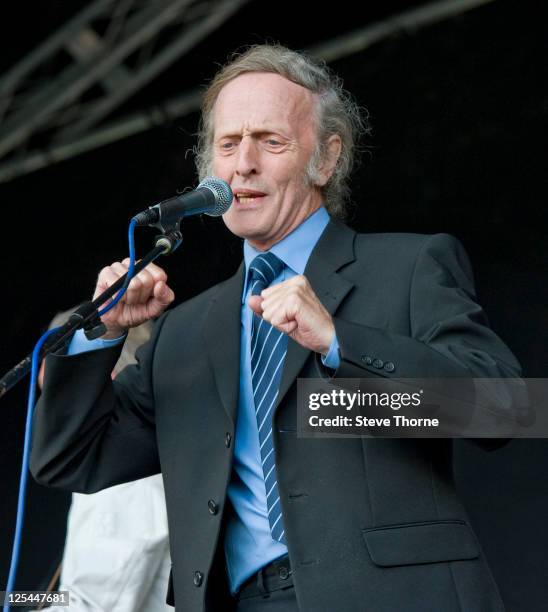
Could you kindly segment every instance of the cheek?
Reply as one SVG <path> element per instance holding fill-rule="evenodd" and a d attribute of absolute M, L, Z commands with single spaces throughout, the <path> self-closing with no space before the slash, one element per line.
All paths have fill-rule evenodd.
<path fill-rule="evenodd" d="M 216 157 L 214 155 L 212 162 L 212 167 L 211 167 L 213 175 L 220 178 L 227 179 L 232 175 L 230 162 L 230 158 Z"/>
<path fill-rule="evenodd" d="M 302 174 L 294 174 L 286 181 L 280 186 L 280 190 L 284 196 L 284 200 L 288 200 L 293 206 L 293 199 L 301 197 L 304 190 L 305 185 L 303 179 Z"/>

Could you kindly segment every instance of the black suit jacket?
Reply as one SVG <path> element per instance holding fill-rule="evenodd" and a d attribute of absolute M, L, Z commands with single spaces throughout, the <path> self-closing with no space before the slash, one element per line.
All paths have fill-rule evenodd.
<path fill-rule="evenodd" d="M 149 343 L 138 352 L 139 363 L 124 370 L 113 384 L 109 375 L 119 353 L 117 348 L 75 355 L 48 357 L 45 389 L 36 411 L 31 469 L 38 482 L 74 491 L 89 492 L 163 471 L 170 532 L 174 592 L 177 610 L 192 612 L 208 608 L 204 595 L 216 550 L 222 538 L 221 523 L 228 503 L 226 493 L 231 471 L 239 376 L 240 313 L 243 267 L 233 277 L 161 316 Z M 322 365 L 315 355 L 290 340 L 273 425 L 279 491 L 299 608 L 305 612 L 486 612 L 504 610 L 497 589 L 453 485 L 450 440 L 296 438 L 296 377 L 318 377 Z M 494 377 L 519 376 L 519 366 L 511 352 L 488 327 L 482 310 L 475 301 L 471 268 L 461 244 L 449 235 L 377 234 L 361 235 L 331 220 L 310 257 L 305 273 L 321 301 L 333 316 L 342 358 L 336 377 Z"/>

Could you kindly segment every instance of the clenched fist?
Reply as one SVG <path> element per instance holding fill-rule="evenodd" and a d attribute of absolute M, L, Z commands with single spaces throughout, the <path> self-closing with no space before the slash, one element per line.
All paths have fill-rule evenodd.
<path fill-rule="evenodd" d="M 274 327 L 287 335 L 304 347 L 321 354 L 326 355 L 335 335 L 335 329 L 331 316 L 319 300 L 305 276 L 299 275 L 261 291 L 261 296 L 250 296 L 248 303 L 254 312 L 268 322 Z"/>
<path fill-rule="evenodd" d="M 117 305 L 106 313 L 101 318 L 107 329 L 104 339 L 112 339 L 121 336 L 128 328 L 135 327 L 148 320 L 159 316 L 174 299 L 174 293 L 167 284 L 167 276 L 164 270 L 155 264 L 151 263 L 136 276 L 131 281 L 126 292 Z M 129 258 L 121 262 L 116 262 L 102 269 L 99 275 L 93 299 L 97 297 L 127 272 L 129 264 Z"/>

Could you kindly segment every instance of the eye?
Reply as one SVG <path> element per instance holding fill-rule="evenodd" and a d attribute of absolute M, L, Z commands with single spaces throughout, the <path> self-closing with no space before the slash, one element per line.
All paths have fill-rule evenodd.
<path fill-rule="evenodd" d="M 220 155 L 232 155 L 236 150 L 238 143 L 234 140 L 225 139 L 225 140 L 219 141 L 218 146 L 218 151 Z"/>
<path fill-rule="evenodd" d="M 265 137 L 262 141 L 264 147 L 270 150 L 274 151 L 278 151 L 282 149 L 285 145 L 283 141 L 275 136 L 271 136 L 269 137 Z"/>

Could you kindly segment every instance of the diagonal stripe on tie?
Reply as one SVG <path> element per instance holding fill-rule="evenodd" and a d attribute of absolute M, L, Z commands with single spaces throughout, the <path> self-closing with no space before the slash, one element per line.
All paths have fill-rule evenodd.
<path fill-rule="evenodd" d="M 273 327 L 254 313 L 252 322 L 251 345 L 251 361 L 252 383 L 265 487 L 269 523 L 273 539 L 285 543 L 285 534 L 278 491 L 272 431 L 272 414 L 278 393 L 288 342 L 287 336 Z M 252 295 L 258 295 L 282 273 L 284 263 L 271 253 L 265 253 L 257 256 L 250 265 Z"/>

